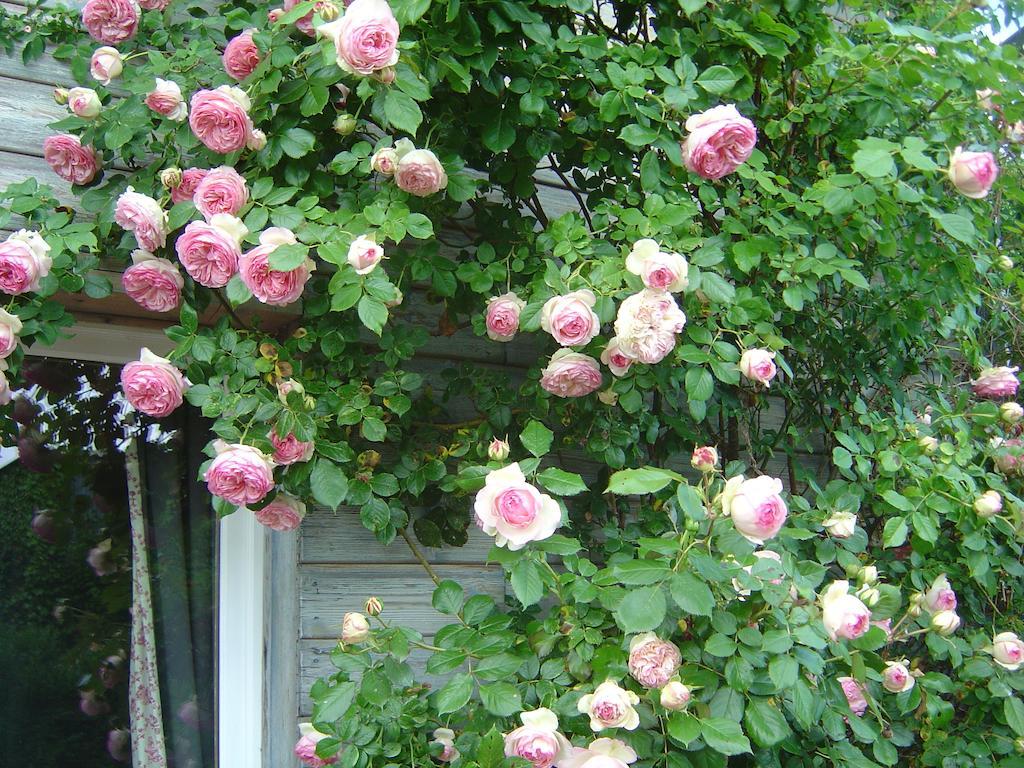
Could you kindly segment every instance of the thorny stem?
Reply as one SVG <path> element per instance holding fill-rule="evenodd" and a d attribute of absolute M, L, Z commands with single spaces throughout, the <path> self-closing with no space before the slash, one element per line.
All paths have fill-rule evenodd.
<path fill-rule="evenodd" d="M 440 579 L 430 564 L 426 559 L 422 552 L 409 535 L 407 529 L 404 527 L 399 529 L 399 532 L 406 542 L 413 554 L 426 571 L 436 586 L 440 584 Z"/>

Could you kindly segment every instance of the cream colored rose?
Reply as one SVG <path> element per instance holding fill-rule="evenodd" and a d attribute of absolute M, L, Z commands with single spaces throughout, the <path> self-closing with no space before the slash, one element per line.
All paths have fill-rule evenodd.
<path fill-rule="evenodd" d="M 591 729 L 596 732 L 608 728 L 622 727 L 627 730 L 635 730 L 639 725 L 639 717 L 634 706 L 639 703 L 639 696 L 618 686 L 613 680 L 607 680 L 599 685 L 593 694 L 587 694 L 580 699 L 577 706 L 578 711 L 589 715 Z"/>
<path fill-rule="evenodd" d="M 688 264 L 682 256 L 676 253 L 662 251 L 660 245 L 652 239 L 643 239 L 636 242 L 625 261 L 626 268 L 630 273 L 640 276 L 647 289 L 675 292 L 683 291 L 688 285 Z"/>

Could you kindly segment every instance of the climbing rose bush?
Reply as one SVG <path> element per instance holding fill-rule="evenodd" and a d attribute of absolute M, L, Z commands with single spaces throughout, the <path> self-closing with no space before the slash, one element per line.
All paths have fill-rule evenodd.
<path fill-rule="evenodd" d="M 140 309 L 167 317 L 167 345 L 123 367 L 122 393 L 142 427 L 186 406 L 213 420 L 209 460 L 200 470 L 219 514 L 251 514 L 277 536 L 294 535 L 311 508 L 350 506 L 381 542 L 411 548 L 436 584 L 431 607 L 453 621 L 425 639 L 368 592 L 346 607 L 331 672 L 312 686 L 313 715 L 296 736 L 295 757 L 307 765 L 361 768 L 448 763 L 459 768 L 716 768 L 732 765 L 1024 766 L 1022 557 L 1021 316 L 1021 62 L 1018 48 L 988 39 L 1021 4 L 744 2 L 364 0 L 197 6 L 186 0 L 91 0 L 79 11 L 0 12 L 6 47 L 30 62 L 46 51 L 69 67 L 54 99 L 67 108 L 38 149 L 54 176 L 8 186 L 0 219 L 10 233 L 0 245 L 0 414 L 10 444 L 25 432 L 16 417 L 27 349 L 52 343 L 73 324 L 68 295 L 105 298 L 111 273 Z M 470 537 L 494 543 L 489 558 L 509 579 L 504 600 L 477 594 L 435 572 L 420 547 L 462 546 Z"/>

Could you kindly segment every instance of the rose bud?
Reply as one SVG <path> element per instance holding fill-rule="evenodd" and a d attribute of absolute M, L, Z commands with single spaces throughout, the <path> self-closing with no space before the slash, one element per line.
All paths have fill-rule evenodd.
<path fill-rule="evenodd" d="M 893 693 L 900 693 L 908 691 L 914 687 L 915 680 L 907 668 L 905 661 L 896 662 L 894 661 L 886 661 L 886 668 L 883 672 L 883 680 L 882 684 L 885 689 Z"/>
<path fill-rule="evenodd" d="M 958 603 L 956 594 L 945 574 L 940 574 L 933 582 L 928 590 L 924 594 L 922 602 L 924 607 L 931 613 L 935 613 L 943 611 L 955 611 Z"/>
<path fill-rule="evenodd" d="M 878 572 L 876 566 L 864 566 L 858 571 L 858 576 L 862 584 L 872 585 L 878 582 Z"/>
<path fill-rule="evenodd" d="M 989 152 L 977 152 L 965 151 L 958 146 L 951 156 L 948 171 L 950 180 L 959 192 L 968 198 L 979 199 L 986 197 L 999 172 L 994 156 Z"/>
<path fill-rule="evenodd" d="M 1014 268 L 1014 264 L 1013 260 L 1008 256 L 1004 254 L 999 256 L 997 261 L 997 265 L 1001 270 L 1005 271 L 1009 271 Z"/>
<path fill-rule="evenodd" d="M 403 303 L 404 299 L 404 295 L 400 290 L 396 288 L 396 293 L 395 297 L 384 302 L 385 306 L 389 308 L 395 308 L 399 306 Z"/>
<path fill-rule="evenodd" d="M 336 4 L 327 0 L 321 0 L 314 5 L 314 12 L 320 16 L 322 20 L 329 22 L 337 19 L 340 14 Z"/>
<path fill-rule="evenodd" d="M 355 131 L 357 124 L 356 118 L 352 115 L 348 114 L 340 114 L 335 119 L 333 125 L 333 130 L 338 134 L 342 136 L 347 136 L 351 134 Z"/>
<path fill-rule="evenodd" d="M 364 604 L 364 611 L 371 616 L 379 616 L 383 610 L 383 603 L 376 597 L 370 597 Z"/>
<path fill-rule="evenodd" d="M 99 115 L 102 108 L 98 95 L 93 89 L 76 87 L 68 91 L 68 97 L 67 104 L 71 112 L 76 116 L 85 119 L 92 119 Z"/>
<path fill-rule="evenodd" d="M 830 535 L 836 538 L 843 539 L 850 538 L 854 533 L 856 528 L 857 518 L 855 514 L 847 511 L 839 511 L 834 513 L 822 523 Z"/>
<path fill-rule="evenodd" d="M 388 67 L 378 70 L 371 74 L 371 78 L 385 85 L 390 85 L 394 82 L 396 75 L 396 71 L 394 67 Z"/>
<path fill-rule="evenodd" d="M 396 150 L 392 147 L 384 147 L 373 154 L 371 158 L 371 166 L 374 171 L 382 175 L 390 177 L 394 174 L 397 168 L 398 160 L 398 155 Z"/>
<path fill-rule="evenodd" d="M 1002 502 L 1000 494 L 993 490 L 988 490 L 976 498 L 973 504 L 973 508 L 980 518 L 990 518 L 998 514 L 1002 509 Z"/>
<path fill-rule="evenodd" d="M 739 364 L 739 369 L 743 376 L 752 381 L 760 383 L 768 387 L 771 381 L 777 375 L 777 369 L 774 360 L 776 353 L 761 349 L 748 349 L 742 355 Z"/>
<path fill-rule="evenodd" d="M 931 436 L 926 436 L 919 439 L 918 444 L 925 454 L 931 455 L 937 450 L 939 443 L 937 439 Z"/>
<path fill-rule="evenodd" d="M 267 138 L 264 132 L 259 129 L 253 129 L 246 143 L 247 148 L 253 151 L 258 151 L 264 148 L 267 143 Z"/>
<path fill-rule="evenodd" d="M 971 381 L 972 392 L 977 396 L 990 399 L 1011 398 L 1017 394 L 1020 382 L 1017 376 L 1018 367 L 999 366 L 986 368 L 981 371 L 977 379 Z"/>
<path fill-rule="evenodd" d="M 953 634 L 960 625 L 961 621 L 958 615 L 953 610 L 944 610 L 932 615 L 930 625 L 931 629 L 943 636 L 948 636 Z"/>
<path fill-rule="evenodd" d="M 881 595 L 878 589 L 870 586 L 864 585 L 857 591 L 856 595 L 863 603 L 869 607 L 873 607 L 876 606 L 881 597 Z"/>
<path fill-rule="evenodd" d="M 1000 407 L 1000 416 L 1003 421 L 1009 424 L 1015 424 L 1021 421 L 1024 416 L 1024 407 L 1015 402 L 1005 402 Z"/>
<path fill-rule="evenodd" d="M 1015 749 L 1018 754 L 1024 754 L 1024 737 L 1020 737 L 1014 741 L 1014 745 Z"/>
<path fill-rule="evenodd" d="M 267 15 L 269 23 L 273 24 L 277 23 L 279 19 L 283 16 L 285 12 L 283 8 L 276 8 L 269 10 Z"/>
<path fill-rule="evenodd" d="M 597 397 L 602 403 L 608 406 L 616 406 L 618 399 L 618 394 L 613 389 L 609 388 L 598 392 Z"/>
<path fill-rule="evenodd" d="M 123 61 L 121 55 L 114 47 L 104 46 L 95 50 L 90 60 L 90 72 L 93 78 L 104 85 L 108 85 L 114 79 L 120 76 L 123 70 Z"/>
<path fill-rule="evenodd" d="M 1024 643 L 1014 632 L 1005 632 L 994 635 L 993 645 L 989 648 L 984 649 L 992 655 L 997 664 L 1010 671 L 1017 671 L 1024 663 Z"/>
<path fill-rule="evenodd" d="M 691 458 L 691 466 L 703 473 L 709 473 L 714 471 L 719 461 L 719 457 L 716 448 L 712 446 L 699 446 L 694 448 Z"/>
<path fill-rule="evenodd" d="M 53 94 L 54 100 L 58 105 L 67 105 L 69 97 L 69 92 L 66 88 L 54 88 Z"/>
<path fill-rule="evenodd" d="M 349 612 L 344 615 L 343 619 L 341 639 L 344 644 L 358 644 L 363 642 L 368 638 L 370 629 L 367 620 L 362 614 L 354 612 Z"/>
<path fill-rule="evenodd" d="M 491 460 L 496 461 L 503 461 L 508 458 L 510 451 L 510 447 L 507 441 L 496 438 L 494 438 L 488 448 L 488 455 Z"/>
<path fill-rule="evenodd" d="M 34 514 L 30 524 L 32 531 L 38 538 L 47 543 L 52 544 L 56 542 L 56 530 L 55 523 L 50 510 L 38 510 Z"/>
<path fill-rule="evenodd" d="M 689 687 L 678 681 L 670 681 L 661 689 L 660 696 L 660 702 L 663 707 L 668 710 L 677 711 L 685 709 L 691 698 L 691 693 Z"/>
<path fill-rule="evenodd" d="M 181 169 L 176 167 L 171 167 L 161 171 L 159 175 L 161 183 L 164 188 L 169 190 L 182 184 L 183 175 Z"/>

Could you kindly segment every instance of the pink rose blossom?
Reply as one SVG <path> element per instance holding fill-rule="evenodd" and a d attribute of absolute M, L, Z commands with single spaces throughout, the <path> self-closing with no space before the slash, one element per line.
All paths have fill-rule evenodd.
<path fill-rule="evenodd" d="M 144 9 L 161 11 L 167 8 L 170 4 L 171 0 L 138 0 L 140 6 Z"/>
<path fill-rule="evenodd" d="M 11 402 L 13 395 L 10 385 L 5 372 L 7 368 L 6 360 L 0 359 L 0 405 L 6 405 Z"/>
<path fill-rule="evenodd" d="M 301 723 L 299 727 L 301 736 L 294 748 L 294 753 L 307 768 L 321 768 L 336 763 L 338 757 L 334 756 L 324 759 L 316 756 L 316 747 L 319 742 L 329 736 L 316 730 L 311 723 Z"/>
<path fill-rule="evenodd" d="M 924 594 L 923 607 L 932 613 L 944 611 L 955 611 L 957 607 L 957 597 L 945 574 L 941 574 L 933 582 L 928 591 Z"/>
<path fill-rule="evenodd" d="M 681 655 L 679 650 L 674 644 L 660 639 L 653 632 L 635 636 L 629 646 L 628 668 L 631 676 L 646 688 L 659 688 L 665 685 L 676 673 L 681 663 Z"/>
<path fill-rule="evenodd" d="M 295 26 L 303 33 L 311 37 L 315 35 L 315 32 L 313 24 L 314 10 L 310 10 L 307 14 L 296 21 Z M 305 0 L 284 0 L 283 7 L 283 12 L 278 15 L 282 15 L 288 11 Z M 274 23 L 277 19 L 269 19 Z"/>
<path fill-rule="evenodd" d="M 1020 383 L 1017 374 L 1019 367 L 1010 367 L 1003 366 L 986 368 L 981 371 L 977 379 L 971 382 L 972 390 L 976 396 L 992 399 L 998 399 L 1014 397 L 1017 393 Z"/>
<path fill-rule="evenodd" d="M 441 751 L 437 758 L 440 762 L 452 762 L 460 756 L 460 752 L 454 745 L 455 733 L 451 729 L 445 728 L 438 728 L 433 731 L 433 738 L 430 744 L 437 744 L 441 746 Z"/>
<path fill-rule="evenodd" d="M 181 181 L 178 185 L 171 187 L 170 191 L 172 202 L 177 203 L 185 201 L 191 201 L 198 186 L 209 172 L 208 170 L 193 167 L 182 171 L 182 177 Z"/>
<path fill-rule="evenodd" d="M 236 80 L 241 81 L 248 77 L 257 68 L 261 60 L 260 53 L 253 39 L 254 29 L 249 29 L 238 35 L 228 42 L 222 58 L 224 68 L 227 74 Z"/>
<path fill-rule="evenodd" d="M 154 252 L 165 245 L 167 235 L 169 231 L 167 214 L 161 208 L 158 202 L 151 197 L 135 192 L 133 187 L 128 186 L 125 192 L 120 195 L 116 203 L 114 219 L 125 231 L 133 232 L 140 249 L 149 252 Z"/>
<path fill-rule="evenodd" d="M 269 504 L 254 512 L 254 516 L 259 523 L 275 531 L 285 532 L 294 530 L 298 528 L 306 513 L 306 506 L 302 501 L 290 495 L 280 492 Z"/>
<path fill-rule="evenodd" d="M 76 185 L 83 185 L 92 181 L 100 170 L 100 159 L 92 146 L 85 146 L 77 136 L 69 134 L 46 137 L 43 143 L 44 158 L 53 171 L 61 178 Z"/>
<path fill-rule="evenodd" d="M 373 271 L 384 257 L 384 249 L 369 237 L 365 235 L 360 235 L 351 243 L 346 260 L 354 269 L 356 274 L 364 275 Z"/>
<path fill-rule="evenodd" d="M 901 693 L 909 690 L 913 688 L 915 684 L 915 679 L 908 669 L 904 661 L 887 661 L 885 669 L 882 674 L 883 678 L 882 683 L 883 687 L 890 692 L 895 693 Z"/>
<path fill-rule="evenodd" d="M 593 694 L 584 695 L 577 703 L 578 712 L 589 715 L 591 729 L 595 732 L 608 728 L 620 727 L 629 730 L 635 730 L 639 725 L 639 717 L 634 706 L 640 702 L 639 695 L 618 686 L 613 680 L 606 680 L 597 687 Z"/>
<path fill-rule="evenodd" d="M 224 213 L 236 216 L 249 200 L 249 194 L 245 179 L 231 166 L 221 166 L 206 173 L 197 185 L 192 198 L 197 210 L 209 221 L 211 217 L 219 213 Z"/>
<path fill-rule="evenodd" d="M 17 349 L 18 343 L 18 335 L 22 329 L 22 322 L 18 316 L 10 313 L 0 307 L 0 358 L 7 358 Z"/>
<path fill-rule="evenodd" d="M 540 383 L 542 388 L 548 392 L 559 397 L 579 397 L 587 395 L 599 389 L 602 383 L 602 375 L 598 362 L 592 357 L 563 348 L 555 353 L 542 373 Z"/>
<path fill-rule="evenodd" d="M 529 762 L 536 768 L 550 768 L 571 756 L 571 744 L 558 730 L 558 718 L 550 709 L 541 708 L 520 713 L 521 726 L 508 733 L 504 738 L 504 752 L 507 757 L 519 757 Z"/>
<path fill-rule="evenodd" d="M 216 214 L 209 223 L 191 222 L 177 239 L 175 246 L 178 257 L 190 276 L 201 285 L 211 288 L 225 287 L 237 270 L 241 256 L 240 243 L 246 232 L 244 225 L 237 219 L 226 214 Z"/>
<path fill-rule="evenodd" d="M 626 768 L 638 759 L 636 752 L 630 747 L 618 739 L 604 738 L 594 739 L 586 749 L 574 747 L 570 758 L 559 761 L 558 768 Z M 674 685 L 681 686 L 678 682 Z M 662 693 L 664 697 L 664 688 Z"/>
<path fill-rule="evenodd" d="M 90 59 L 90 73 L 93 78 L 105 85 L 109 85 L 112 80 L 120 76 L 123 70 L 123 61 L 121 55 L 115 48 L 108 46 L 103 46 L 96 49 Z"/>
<path fill-rule="evenodd" d="M 675 292 L 683 291 L 688 285 L 688 264 L 681 255 L 662 251 L 659 244 L 651 239 L 642 239 L 635 243 L 625 262 L 626 269 L 631 273 L 640 276 L 647 289 Z"/>
<path fill-rule="evenodd" d="M 371 158 L 371 166 L 374 171 L 388 177 L 393 176 L 397 169 L 398 161 L 398 155 L 396 151 L 393 147 L 384 147 L 373 154 Z"/>
<path fill-rule="evenodd" d="M 701 472 L 706 473 L 712 472 L 717 466 L 719 459 L 717 449 L 713 446 L 698 446 L 694 448 L 691 457 L 691 466 Z"/>
<path fill-rule="evenodd" d="M 510 446 L 507 439 L 502 439 L 495 437 L 489 445 L 487 450 L 488 458 L 494 461 L 504 461 L 510 456 Z"/>
<path fill-rule="evenodd" d="M 617 340 L 622 351 L 644 363 L 655 364 L 664 359 L 675 347 L 676 335 L 682 331 L 686 321 L 685 315 L 678 307 L 673 297 L 667 292 L 646 289 L 627 298 L 620 304 L 614 326 Z"/>
<path fill-rule="evenodd" d="M 400 189 L 415 196 L 424 197 L 434 194 L 447 187 L 448 179 L 444 169 L 437 157 L 432 151 L 424 149 L 414 149 L 401 154 L 394 175 L 395 182 Z"/>
<path fill-rule="evenodd" d="M 108 538 L 91 548 L 87 554 L 86 561 L 97 577 L 103 577 L 116 572 L 117 568 L 110 554 L 113 542 Z M 109 676 L 114 673 L 101 666 L 100 671 L 100 676 L 106 688 L 111 688 L 113 684 Z"/>
<path fill-rule="evenodd" d="M 992 655 L 997 664 L 1010 671 L 1017 671 L 1024 663 L 1024 643 L 1014 632 L 1002 632 L 994 636 L 992 647 L 984 649 Z"/>
<path fill-rule="evenodd" d="M 38 290 L 40 286 L 40 281 L 48 275 L 52 264 L 52 259 L 49 255 L 50 247 L 38 233 L 25 230 L 20 230 L 8 236 L 0 246 L 0 292 L 10 295 L 15 295 Z"/>
<path fill-rule="evenodd" d="M 307 257 L 299 266 L 287 271 L 274 270 L 270 266 L 270 256 L 280 245 L 297 243 L 295 236 L 290 230 L 278 227 L 270 227 L 260 235 L 260 245 L 244 254 L 239 261 L 239 273 L 242 280 L 258 300 L 269 305 L 282 306 L 295 302 L 301 297 L 305 285 L 315 267 L 314 262 Z"/>
<path fill-rule="evenodd" d="M 245 92 L 235 87 L 225 85 L 213 90 L 199 90 L 192 96 L 189 123 L 194 134 L 208 148 L 215 152 L 226 154 L 240 150 L 246 147 L 253 135 L 254 128 L 248 112 L 252 104 Z"/>
<path fill-rule="evenodd" d="M 102 105 L 96 91 L 88 88 L 77 87 L 69 90 L 67 105 L 70 111 L 76 116 L 85 119 L 92 119 L 98 116 L 102 108 Z"/>
<path fill-rule="evenodd" d="M 958 191 L 968 198 L 979 199 L 986 197 L 990 188 L 997 178 L 999 170 L 992 152 L 977 152 L 965 151 L 958 146 L 951 155 L 948 171 L 949 178 Z"/>
<path fill-rule="evenodd" d="M 740 371 L 747 379 L 769 386 L 771 381 L 777 375 L 777 368 L 774 362 L 775 353 L 762 349 L 748 349 L 742 354 L 739 364 Z"/>
<path fill-rule="evenodd" d="M 685 709 L 692 698 L 692 694 L 690 688 L 679 681 L 670 681 L 661 690 L 659 698 L 661 705 L 666 709 L 672 711 L 679 711 Z"/>
<path fill-rule="evenodd" d="M 156 78 L 155 83 L 155 88 L 146 95 L 144 102 L 154 112 L 173 121 L 182 122 L 188 117 L 188 106 L 184 99 L 179 85 L 173 81 Z"/>
<path fill-rule="evenodd" d="M 118 762 L 127 763 L 131 761 L 131 751 L 130 734 L 128 730 L 124 729 L 118 729 L 108 731 L 106 746 L 108 752 L 112 759 Z"/>
<path fill-rule="evenodd" d="M 846 676 L 837 678 L 848 704 L 853 714 L 859 717 L 863 715 L 867 708 L 868 704 L 866 697 L 866 690 L 863 685 L 851 677 Z"/>
<path fill-rule="evenodd" d="M 820 598 L 824 626 L 831 639 L 855 639 L 866 633 L 870 628 L 870 611 L 859 598 L 849 593 L 849 582 L 843 580 L 833 582 Z"/>
<path fill-rule="evenodd" d="M 757 134 L 754 124 L 748 119 L 742 116 L 733 105 L 722 105 L 690 117 L 686 122 L 685 127 L 689 134 L 681 147 L 684 164 L 688 170 L 706 179 L 715 180 L 732 173 L 750 157 L 756 144 Z"/>
<path fill-rule="evenodd" d="M 34 535 L 44 542 L 51 544 L 55 543 L 57 538 L 57 530 L 55 525 L 55 521 L 50 510 L 45 509 L 38 510 L 34 513 L 30 523 L 30 527 Z"/>
<path fill-rule="evenodd" d="M 313 442 L 299 441 L 292 432 L 282 438 L 277 435 L 276 430 L 271 430 L 267 435 L 274 447 L 273 461 L 279 465 L 290 465 L 295 463 L 308 461 L 313 455 L 315 447 Z"/>
<path fill-rule="evenodd" d="M 541 312 L 541 327 L 553 337 L 562 347 L 584 346 L 600 331 L 600 320 L 592 309 L 596 302 L 596 296 L 588 289 L 582 289 L 565 295 L 552 297 L 544 305 Z"/>
<path fill-rule="evenodd" d="M 476 524 L 488 535 L 495 537 L 495 545 L 514 551 L 521 549 L 531 541 L 539 541 L 552 536 L 561 523 L 561 511 L 557 502 L 528 483 L 518 463 L 513 463 L 505 467 L 489 472 L 485 480 L 485 486 L 476 494 L 474 506 Z"/>
<path fill-rule="evenodd" d="M 617 337 L 613 337 L 608 343 L 602 352 L 600 358 L 601 362 L 605 364 L 616 377 L 624 376 L 636 359 L 624 352 L 622 346 Z"/>
<path fill-rule="evenodd" d="M 158 258 L 143 250 L 137 250 L 132 253 L 133 264 L 122 274 L 122 284 L 127 295 L 143 308 L 155 312 L 169 312 L 179 307 L 184 281 L 177 266 L 166 259 Z"/>
<path fill-rule="evenodd" d="M 80 694 L 80 703 L 79 708 L 82 713 L 89 717 L 95 717 L 106 714 L 109 710 L 109 705 L 92 690 L 83 690 L 79 692 Z"/>
<path fill-rule="evenodd" d="M 82 21 L 89 35 L 99 42 L 112 46 L 130 39 L 136 34 L 141 12 L 139 5 L 135 0 L 87 0 L 82 9 Z"/>
<path fill-rule="evenodd" d="M 513 291 L 500 296 L 492 297 L 488 300 L 485 318 L 486 331 L 489 338 L 494 341 L 505 342 L 511 341 L 515 336 L 518 330 L 521 311 L 525 306 L 526 302 L 521 300 Z"/>
<path fill-rule="evenodd" d="M 148 348 L 142 348 L 140 360 L 131 362 L 123 367 L 120 378 L 122 389 L 127 400 L 135 409 L 155 418 L 163 418 L 171 413 L 182 404 L 186 384 L 181 372 L 166 359 L 153 354 Z"/>
<path fill-rule="evenodd" d="M 370 636 L 370 626 L 364 615 L 357 612 L 346 612 L 343 617 L 341 637 L 342 642 L 348 644 L 359 644 L 365 641 Z"/>
<path fill-rule="evenodd" d="M 354 0 L 339 19 L 317 28 L 317 33 L 332 40 L 335 47 L 337 64 L 343 70 L 354 75 L 368 75 L 396 64 L 399 57 L 397 46 L 400 29 L 387 0 Z"/>
<path fill-rule="evenodd" d="M 273 463 L 270 458 L 254 447 L 238 444 L 229 444 L 217 440 L 215 444 L 217 455 L 209 466 L 204 475 L 210 493 L 239 506 L 244 506 L 261 501 L 274 486 Z"/>
<path fill-rule="evenodd" d="M 741 475 L 728 480 L 722 492 L 722 511 L 731 517 L 738 532 L 754 544 L 761 544 L 777 535 L 788 515 L 787 505 L 780 495 L 783 489 L 781 480 L 767 476 L 746 479 Z"/>

